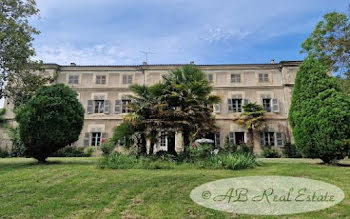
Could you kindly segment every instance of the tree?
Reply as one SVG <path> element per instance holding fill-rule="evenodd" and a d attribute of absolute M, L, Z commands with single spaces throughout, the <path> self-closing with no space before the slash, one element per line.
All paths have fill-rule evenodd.
<path fill-rule="evenodd" d="M 28 155 L 32 156 L 40 162 L 45 162 L 46 158 L 59 149 L 64 147 L 78 140 L 84 121 L 84 109 L 77 99 L 77 93 L 70 88 L 62 84 L 55 84 L 57 85 L 47 86 L 39 89 L 31 99 L 27 103 L 16 110 L 16 120 L 19 124 L 20 133 L 20 137 L 27 150 Z"/>
<path fill-rule="evenodd" d="M 350 98 L 340 91 L 339 85 L 336 83 L 336 79 L 329 77 L 326 72 L 329 69 L 318 60 L 313 57 L 307 57 L 300 67 L 296 77 L 289 117 L 290 123 L 293 130 L 293 134 L 297 148 L 305 157 L 314 158 L 321 158 L 323 162 L 327 163 L 344 158 L 349 150 L 350 134 Z"/>
<path fill-rule="evenodd" d="M 29 25 L 28 19 L 38 13 L 38 8 L 37 10 L 35 0 L 2 0 L 0 3 L 0 98 L 5 97 L 10 98 L 16 107 L 28 101 L 35 91 L 43 85 L 53 80 L 52 78 L 40 76 L 39 72 L 34 73 L 35 71 L 39 71 L 41 67 L 41 62 L 30 61 L 30 58 L 34 56 L 35 52 L 33 46 L 32 47 L 33 35 L 39 34 L 39 31 Z"/>
<path fill-rule="evenodd" d="M 243 108 L 244 112 L 237 118 L 233 120 L 238 124 L 243 125 L 244 125 L 248 131 L 248 145 L 254 146 L 254 131 L 261 127 L 264 123 L 265 121 L 264 116 L 265 112 L 263 109 L 263 107 L 255 103 L 250 103 L 243 106 Z"/>
<path fill-rule="evenodd" d="M 350 76 L 350 21 L 346 14 L 334 12 L 324 14 L 322 21 L 318 22 L 315 28 L 311 34 L 302 44 L 302 52 L 306 52 L 309 56 L 313 56 L 320 60 L 323 64 L 336 72 L 345 73 L 349 78 Z"/>
<path fill-rule="evenodd" d="M 168 124 L 165 124 L 176 128 L 183 132 L 184 138 L 184 144 L 187 145 L 192 141 L 199 137 L 203 137 L 214 132 L 217 128 L 215 125 L 215 120 L 211 113 L 213 104 L 216 104 L 220 102 L 220 97 L 210 94 L 213 89 L 205 75 L 200 69 L 193 65 L 187 65 L 181 68 L 171 71 L 169 75 L 164 76 L 164 81 L 165 88 L 164 95 L 162 95 L 162 100 L 165 104 L 161 111 L 163 118 Z"/>
<path fill-rule="evenodd" d="M 6 109 L 2 108 L 4 109 L 0 109 L 0 127 L 4 127 L 6 123 L 6 118 L 5 120 L 4 116 L 6 112 Z"/>

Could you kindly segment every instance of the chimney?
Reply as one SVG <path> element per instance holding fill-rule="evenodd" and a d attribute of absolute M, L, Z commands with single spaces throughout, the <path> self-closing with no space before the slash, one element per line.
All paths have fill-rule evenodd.
<path fill-rule="evenodd" d="M 273 59 L 271 59 L 270 64 L 275 64 L 275 60 Z"/>
<path fill-rule="evenodd" d="M 145 60 L 142 64 L 143 65 L 147 65 L 148 64 Z"/>
<path fill-rule="evenodd" d="M 193 65 L 196 63 L 193 61 L 191 61 L 190 64 Z"/>
<path fill-rule="evenodd" d="M 76 63 L 72 62 L 71 64 L 70 62 L 70 66 L 76 66 Z"/>

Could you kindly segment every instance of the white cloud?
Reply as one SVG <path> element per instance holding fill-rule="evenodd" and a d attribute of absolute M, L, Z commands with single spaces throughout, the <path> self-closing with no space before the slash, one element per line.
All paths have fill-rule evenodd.
<path fill-rule="evenodd" d="M 3 108 L 4 106 L 4 99 L 0 99 L 0 108 Z"/>

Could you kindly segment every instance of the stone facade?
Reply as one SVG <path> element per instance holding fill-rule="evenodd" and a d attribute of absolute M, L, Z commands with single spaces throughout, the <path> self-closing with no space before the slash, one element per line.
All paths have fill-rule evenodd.
<path fill-rule="evenodd" d="M 300 61 L 283 61 L 279 63 L 267 64 L 236 64 L 214 65 L 195 65 L 207 74 L 214 88 L 213 93 L 221 97 L 222 101 L 219 105 L 214 106 L 214 112 L 220 132 L 213 136 L 217 144 L 223 146 L 227 137 L 238 144 L 247 142 L 247 131 L 232 120 L 239 115 L 243 104 L 250 102 L 256 102 L 266 107 L 270 112 L 266 113 L 267 124 L 258 132 L 254 133 L 255 152 L 259 153 L 264 145 L 273 145 L 281 148 L 288 142 L 294 143 L 287 119 L 291 100 L 291 94 L 296 74 Z M 67 84 L 78 92 L 78 97 L 86 111 L 84 126 L 79 139 L 74 145 L 81 146 L 97 145 L 101 139 L 111 137 L 114 127 L 118 126 L 128 111 L 126 105 L 128 101 L 127 95 L 131 94 L 128 87 L 131 83 L 151 85 L 162 80 L 162 76 L 166 74 L 171 70 L 181 67 L 183 65 L 144 65 L 122 66 L 78 66 L 74 64 L 67 66 L 62 66 L 55 64 L 45 64 L 45 74 L 58 74 L 57 82 Z M 10 101 L 5 100 L 6 116 L 9 122 L 13 122 L 14 117 Z M 0 139 L 0 147 L 9 149 L 10 143 L 5 133 L 1 130 Z M 169 141 L 168 137 L 162 137 L 155 150 L 165 150 Z"/>

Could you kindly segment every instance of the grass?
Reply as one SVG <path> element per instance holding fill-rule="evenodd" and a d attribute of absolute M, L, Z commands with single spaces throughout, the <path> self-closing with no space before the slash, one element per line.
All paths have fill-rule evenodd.
<path fill-rule="evenodd" d="M 191 190 L 197 186 L 210 181 L 224 178 L 255 175 L 280 175 L 302 177 L 325 181 L 341 188 L 345 193 L 345 198 L 340 204 L 321 211 L 294 215 L 290 215 L 281 218 L 333 218 L 341 217 L 345 218 L 350 216 L 350 167 L 318 165 L 316 161 L 304 159 L 259 159 L 263 164 L 253 169 L 239 170 L 221 170 L 193 169 L 189 168 L 166 170 L 114 170 L 97 168 L 97 158 L 50 158 L 47 165 L 36 164 L 34 160 L 22 158 L 6 158 L 0 160 L 0 218 L 53 218 L 57 217 L 76 218 L 220 218 L 238 217 L 243 218 L 280 218 L 282 217 L 261 217 L 245 215 L 234 215 L 205 208 L 193 203 L 189 196 Z"/>

